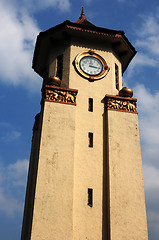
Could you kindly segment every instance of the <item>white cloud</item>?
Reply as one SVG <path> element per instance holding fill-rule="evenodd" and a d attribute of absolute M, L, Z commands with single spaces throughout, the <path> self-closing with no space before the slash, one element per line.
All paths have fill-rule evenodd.
<path fill-rule="evenodd" d="M 26 180 L 28 168 L 29 161 L 26 159 L 23 160 L 19 160 L 16 162 L 7 166 L 3 166 L 1 162 L 0 165 L 0 211 L 10 216 L 13 215 L 17 212 L 21 212 L 23 208 L 23 202 L 25 200 L 20 198 L 19 193 L 24 192 L 24 189 L 21 188 L 26 186 Z"/>
<path fill-rule="evenodd" d="M 12 130 L 9 132 L 4 136 L 0 137 L 0 140 L 6 142 L 11 142 L 17 139 L 21 136 L 21 133 L 17 131 L 13 130 Z"/>
<path fill-rule="evenodd" d="M 10 216 L 13 216 L 16 211 L 21 212 L 23 207 L 23 204 L 16 199 L 16 198 L 9 194 L 6 194 L 4 191 L 4 189 L 0 188 L 0 211 L 1 211 Z"/>
<path fill-rule="evenodd" d="M 87 5 L 91 4 L 94 0 L 85 0 L 85 2 Z M 85 9 L 84 10 L 85 12 Z"/>
<path fill-rule="evenodd" d="M 159 204 L 158 206 L 159 198 L 159 163 L 158 159 L 159 153 L 159 110 L 158 106 L 159 98 L 159 91 L 152 92 L 143 85 L 139 84 L 134 88 L 135 98 L 136 96 L 138 100 L 139 122 L 140 135 L 141 141 L 141 145 L 143 164 L 143 170 L 145 191 L 146 195 L 147 211 L 148 222 L 149 232 L 149 238 L 154 239 L 158 239 L 159 231 L 158 225 L 159 223 Z M 144 76 L 145 81 L 147 76 L 146 77 L 147 70 L 154 70 L 158 71 L 159 61 L 159 50 L 158 46 L 159 40 L 159 20 L 158 16 L 152 15 L 141 16 L 140 28 L 138 24 L 138 30 L 135 30 L 136 36 L 135 47 L 139 48 L 139 52 L 130 64 L 127 73 L 127 77 L 130 78 L 134 75 L 132 74 L 141 73 L 142 70 L 144 75 L 140 75 L 140 77 Z"/>
<path fill-rule="evenodd" d="M 136 36 L 136 38 L 134 42 L 135 47 L 139 49 L 140 50 L 139 52 L 131 62 L 128 69 L 127 73 L 127 77 L 129 78 L 133 75 L 135 67 L 137 66 L 137 72 L 141 70 L 142 68 L 147 67 L 153 67 L 158 69 L 159 61 L 159 46 L 158 48 L 159 40 L 159 19 L 157 15 L 148 15 L 144 16 L 140 16 L 140 24 L 137 29 L 133 30 Z"/>
<path fill-rule="evenodd" d="M 159 153 L 159 111 L 158 107 L 159 97 L 159 92 L 151 93 L 150 89 L 146 89 L 144 85 L 137 85 L 134 90 L 135 94 L 138 99 L 139 123 L 140 134 L 141 140 L 141 146 L 143 162 L 143 170 L 144 182 L 146 197 L 147 213 L 148 225 L 149 235 L 149 239 L 158 240 L 159 230 L 158 226 L 159 224 L 159 167 L 159 163 L 158 159 Z"/>
<path fill-rule="evenodd" d="M 159 43 L 159 35 L 155 34 L 157 35 L 153 36 L 151 35 L 146 37 L 146 39 L 140 39 L 136 41 L 136 45 L 137 47 L 141 47 L 146 49 L 146 51 L 148 51 L 152 54 L 158 56 L 159 54 L 158 41 Z"/>
<path fill-rule="evenodd" d="M 159 179 L 159 169 L 154 166 L 150 165 L 144 164 L 143 169 L 145 191 L 146 195 L 147 211 L 147 215 L 148 225 L 149 239 L 155 239 L 157 240 L 159 235 L 159 227 L 158 229 L 159 221 Z"/>
<path fill-rule="evenodd" d="M 26 12 L 20 13 L 16 11 L 13 6 L 11 9 L 11 5 L 8 9 L 5 5 L 0 5 L 1 18 L 0 25 L 1 30 L 0 33 L 0 44 L 1 60 L 0 69 L 1 81 L 4 81 L 6 83 L 16 85 L 22 85 L 28 88 L 34 88 L 39 85 L 38 79 L 36 75 L 31 68 L 32 54 L 36 36 L 38 34 L 39 30 L 35 23 L 29 16 Z"/>
<path fill-rule="evenodd" d="M 11 0 L 7 1 L 1 0 L 0 7 L 1 16 L 0 27 L 1 28 L 0 35 L 0 51 L 1 55 L 0 74 L 0 81 L 2 81 L 6 84 L 16 86 L 21 85 L 30 90 L 31 91 L 35 90 L 39 91 L 41 86 L 42 80 L 31 68 L 32 63 L 33 51 L 35 44 L 36 37 L 40 31 L 39 27 L 37 26 L 36 22 L 29 13 L 30 12 L 41 10 L 45 8 L 54 7 L 59 9 L 62 11 L 68 11 L 70 8 L 70 4 L 69 0 L 27 0 L 23 0 L 19 2 L 18 0 Z"/>
<path fill-rule="evenodd" d="M 159 190 L 159 169 L 156 168 L 156 167 L 149 165 L 145 164 L 143 167 L 144 179 L 144 185 L 147 192 L 148 189 L 157 188 L 158 188 L 158 192 Z"/>
<path fill-rule="evenodd" d="M 142 143 L 142 152 L 144 161 L 148 163 L 154 163 L 159 165 L 158 161 L 159 151 L 159 111 L 158 107 L 159 97 L 159 92 L 157 92 L 153 94 L 149 90 L 144 87 L 144 85 L 137 85 L 134 91 L 138 100 L 138 105 L 140 124 L 140 131 Z"/>
<path fill-rule="evenodd" d="M 142 21 L 141 20 L 141 25 L 136 32 L 137 34 L 137 39 L 135 45 L 141 49 L 142 48 L 144 52 L 154 57 L 157 57 L 158 62 L 159 61 L 158 56 L 159 58 L 159 50 L 158 46 L 159 40 L 159 21 L 158 16 L 152 15 L 147 16 L 147 15 L 141 17 Z"/>
<path fill-rule="evenodd" d="M 17 8 L 33 12 L 37 12 L 37 11 L 46 9 L 47 8 L 57 8 L 61 11 L 63 12 L 65 11 L 69 11 L 71 5 L 70 0 L 44 0 L 46 1 L 40 0 L 20 0 L 22 1 L 16 0 L 8 0 L 7 2 L 7 4 L 5 0 L 0 0 L 4 3 L 9 5 L 15 6 L 15 8 Z"/>
<path fill-rule="evenodd" d="M 153 59 L 146 55 L 141 53 L 137 54 L 136 56 L 132 61 L 130 67 L 134 66 L 132 67 L 134 68 L 136 66 L 146 66 L 144 67 L 149 66 L 157 66 L 157 61 L 154 59 Z"/>
<path fill-rule="evenodd" d="M 37 0 L 36 2 L 39 6 L 41 9 L 51 7 L 56 7 L 62 11 L 68 11 L 70 8 L 70 1 L 68 0 L 45 0 L 47 1 L 39 0 L 40 1 Z"/>
<path fill-rule="evenodd" d="M 21 134 L 22 133 L 18 131 L 14 129 L 14 128 L 10 123 L 4 122 L 0 122 L 0 141 L 2 141 L 6 143 L 7 143 L 11 142 L 20 138 Z"/>
<path fill-rule="evenodd" d="M 26 174 L 28 170 L 29 161 L 26 159 L 22 160 L 18 160 L 16 163 L 12 164 L 9 164 L 8 169 L 9 177 L 11 178 L 13 185 L 20 186 L 25 186 L 26 184 Z"/>
<path fill-rule="evenodd" d="M 159 34 L 159 27 L 158 16 L 155 16 L 154 14 L 152 15 L 144 15 L 140 16 L 141 20 L 142 20 L 141 22 L 141 26 L 137 31 L 138 36 L 145 37 L 154 36 Z"/>
<path fill-rule="evenodd" d="M 136 6 L 137 2 L 137 0 L 117 0 L 117 2 L 121 3 L 122 5 L 122 3 L 126 4 L 130 4 L 132 6 Z"/>
<path fill-rule="evenodd" d="M 142 66 L 142 68 L 145 67 L 157 67 L 158 65 L 158 60 L 156 59 L 152 56 L 150 56 L 145 53 L 137 53 L 137 54 L 133 59 L 130 64 L 127 72 L 127 78 L 131 77 L 133 74 L 135 69 L 137 69 L 137 72 Z"/>

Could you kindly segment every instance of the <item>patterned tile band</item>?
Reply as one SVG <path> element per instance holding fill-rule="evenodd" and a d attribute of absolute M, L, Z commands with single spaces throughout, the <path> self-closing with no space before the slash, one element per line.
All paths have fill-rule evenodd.
<path fill-rule="evenodd" d="M 76 105 L 76 96 L 78 91 L 77 90 L 69 89 L 58 87 L 53 87 L 55 86 L 49 87 L 51 86 L 46 86 L 45 89 L 45 99 L 43 100 L 47 101 L 51 101 L 56 102 L 69 104 Z"/>
<path fill-rule="evenodd" d="M 136 105 L 137 99 L 131 98 L 122 97 L 109 95 L 106 95 L 106 109 L 109 110 L 114 110 L 128 112 L 133 113 L 137 113 L 137 110 Z"/>

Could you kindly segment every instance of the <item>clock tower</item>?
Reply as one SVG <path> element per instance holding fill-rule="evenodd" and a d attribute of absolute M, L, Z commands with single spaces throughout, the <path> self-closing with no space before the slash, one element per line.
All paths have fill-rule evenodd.
<path fill-rule="evenodd" d="M 122 76 L 136 52 L 123 31 L 119 31 L 98 27 L 88 21 L 82 9 L 81 15 L 76 22 L 66 21 L 38 35 L 33 60 L 33 68 L 43 79 L 41 107 L 41 112 L 36 115 L 33 130 L 32 146 L 29 169 L 21 240 L 28 240 L 119 240 L 147 240 L 147 228 L 144 191 L 142 172 L 142 166 L 138 125 L 138 117 L 136 105 L 137 99 L 132 98 L 133 93 L 131 89 L 122 86 Z"/>

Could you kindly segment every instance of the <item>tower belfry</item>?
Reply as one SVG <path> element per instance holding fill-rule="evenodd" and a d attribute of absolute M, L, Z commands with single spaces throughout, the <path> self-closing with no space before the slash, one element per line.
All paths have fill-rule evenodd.
<path fill-rule="evenodd" d="M 137 52 L 123 32 L 98 27 L 88 21 L 82 8 L 82 14 L 76 22 L 66 21 L 39 34 L 37 38 L 33 61 L 33 68 L 43 79 L 41 107 L 41 112 L 35 117 L 27 187 L 21 239 L 26 240 L 121 240 L 148 240 L 144 191 L 142 172 L 142 166 L 138 125 L 138 117 L 136 105 L 137 99 L 132 98 L 133 93 L 131 89 L 122 86 L 122 75 Z"/>

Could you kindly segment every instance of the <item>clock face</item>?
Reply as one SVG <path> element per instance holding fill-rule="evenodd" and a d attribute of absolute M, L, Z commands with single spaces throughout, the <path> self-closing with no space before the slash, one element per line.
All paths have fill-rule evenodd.
<path fill-rule="evenodd" d="M 77 55 L 74 61 L 74 65 L 77 72 L 83 77 L 89 80 L 89 81 L 93 81 L 98 80 L 104 77 L 105 77 L 109 70 L 109 68 L 106 62 L 103 58 L 103 57 L 96 53 L 92 50 L 87 51 L 89 52 L 84 52 Z"/>
<path fill-rule="evenodd" d="M 96 76 L 100 74 L 103 70 L 103 65 L 101 61 L 97 58 L 92 56 L 86 56 L 81 59 L 79 64 L 82 71 L 87 74 L 92 76 Z"/>

